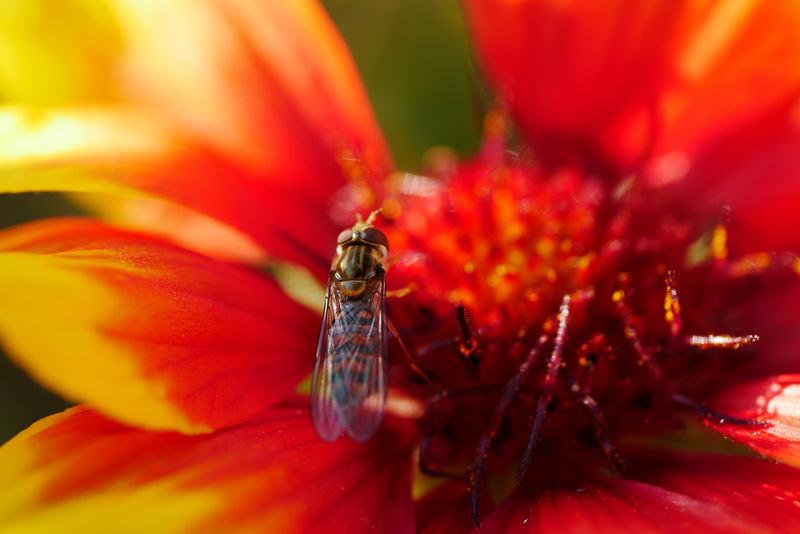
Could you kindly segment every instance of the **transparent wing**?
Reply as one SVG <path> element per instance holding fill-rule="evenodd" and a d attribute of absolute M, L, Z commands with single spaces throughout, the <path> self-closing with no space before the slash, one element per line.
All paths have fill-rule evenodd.
<path fill-rule="evenodd" d="M 316 431 L 324 441 L 333 441 L 345 432 L 356 441 L 365 441 L 375 434 L 381 425 L 386 403 L 388 372 L 387 342 L 385 319 L 385 275 L 379 272 L 362 295 L 355 299 L 347 299 L 338 291 L 332 275 L 329 280 L 311 388 L 311 416 Z"/>

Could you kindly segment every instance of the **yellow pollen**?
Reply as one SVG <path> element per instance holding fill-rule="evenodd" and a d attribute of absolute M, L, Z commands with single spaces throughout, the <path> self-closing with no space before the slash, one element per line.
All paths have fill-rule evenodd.
<path fill-rule="evenodd" d="M 402 211 L 402 205 L 398 200 L 394 198 L 390 198 L 385 201 L 382 206 L 382 213 L 385 218 L 390 219 L 395 219 L 401 215 Z"/>
<path fill-rule="evenodd" d="M 502 265 L 502 264 L 495 267 L 494 272 L 498 277 L 502 277 L 509 273 L 511 269 L 506 265 Z"/>
<path fill-rule="evenodd" d="M 727 231 L 723 225 L 717 225 L 714 229 L 711 242 L 711 251 L 713 259 L 722 260 L 728 256 L 727 243 Z"/>
<path fill-rule="evenodd" d="M 484 134 L 503 134 L 505 131 L 507 126 L 504 114 L 497 111 L 491 111 L 486 116 L 483 123 Z"/>
<path fill-rule="evenodd" d="M 613 293 L 612 298 L 614 302 L 619 302 L 623 300 L 624 298 L 624 294 L 622 290 L 618 290 Z"/>
<path fill-rule="evenodd" d="M 537 253 L 546 258 L 552 256 L 555 249 L 555 243 L 553 239 L 544 238 L 538 241 L 536 245 L 536 249 Z"/>
<path fill-rule="evenodd" d="M 474 272 L 475 268 L 475 266 L 473 262 L 470 261 L 465 264 L 463 269 L 465 273 L 470 274 Z"/>
<path fill-rule="evenodd" d="M 754 255 L 754 260 L 757 267 L 761 270 L 768 268 L 772 260 L 771 255 L 765 252 L 761 252 Z"/>
<path fill-rule="evenodd" d="M 668 320 L 673 320 L 676 315 L 680 312 L 680 306 L 678 300 L 674 298 L 674 297 L 671 291 L 666 291 L 665 298 L 664 307 Z"/>
<path fill-rule="evenodd" d="M 592 252 L 591 253 L 578 257 L 575 266 L 577 269 L 582 270 L 588 268 L 591 264 L 596 258 L 596 253 Z"/>
<path fill-rule="evenodd" d="M 526 255 L 522 251 L 518 250 L 512 250 L 508 255 L 508 263 L 512 266 L 512 270 L 519 270 L 519 268 L 525 265 Z"/>

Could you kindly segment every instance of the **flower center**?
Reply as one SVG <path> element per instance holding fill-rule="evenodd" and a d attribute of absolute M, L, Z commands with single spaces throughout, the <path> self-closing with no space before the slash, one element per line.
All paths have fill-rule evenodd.
<path fill-rule="evenodd" d="M 632 180 L 621 185 L 570 168 L 547 173 L 533 163 L 489 164 L 481 160 L 453 172 L 442 181 L 407 175 L 399 180 L 399 193 L 388 202 L 384 213 L 394 223 L 387 233 L 396 255 L 388 276 L 393 287 L 413 289 L 406 297 L 389 300 L 390 313 L 425 380 L 412 371 L 396 386 L 431 402 L 423 423 L 420 465 L 429 472 L 460 475 L 485 471 L 496 478 L 516 470 L 524 451 L 534 446 L 533 461 L 603 469 L 620 464 L 614 444 L 621 435 L 658 433 L 676 428 L 675 396 L 702 383 L 686 378 L 709 372 L 692 362 L 699 349 L 687 341 L 678 292 L 683 272 L 700 272 L 726 252 L 714 222 L 679 221 L 664 208 L 653 205 Z M 693 329 L 709 310 L 702 305 L 693 306 L 688 321 Z"/>

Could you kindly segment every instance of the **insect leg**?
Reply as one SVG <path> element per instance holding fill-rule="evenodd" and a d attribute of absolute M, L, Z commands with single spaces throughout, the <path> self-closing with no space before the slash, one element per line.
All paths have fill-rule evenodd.
<path fill-rule="evenodd" d="M 424 435 L 421 440 L 419 448 L 419 458 L 418 462 L 420 470 L 426 475 L 434 477 L 444 477 L 458 479 L 462 479 L 461 475 L 433 468 L 428 463 L 428 449 L 436 435 L 436 409 L 440 401 L 445 397 L 449 396 L 450 392 L 445 389 L 436 393 L 429 404 L 426 410 L 424 419 L 427 427 Z"/>
<path fill-rule="evenodd" d="M 443 392 L 442 388 L 437 385 L 416 363 L 413 357 L 404 344 L 397 330 L 387 316 L 386 321 L 387 327 L 397 340 L 400 346 L 404 352 L 410 369 L 421 378 L 438 393 Z"/>

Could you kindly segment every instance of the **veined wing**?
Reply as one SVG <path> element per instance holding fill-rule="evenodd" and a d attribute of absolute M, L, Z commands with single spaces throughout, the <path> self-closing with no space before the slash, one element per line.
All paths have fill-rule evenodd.
<path fill-rule="evenodd" d="M 339 291 L 332 275 L 329 279 L 322 325 L 318 345 L 311 390 L 311 416 L 316 431 L 324 441 L 333 441 L 345 432 L 356 441 L 365 441 L 377 432 L 383 418 L 386 403 L 388 372 L 387 341 L 385 319 L 385 275 L 378 272 L 362 295 L 354 299 L 348 299 Z"/>

